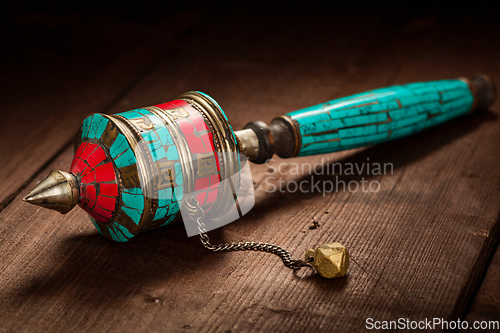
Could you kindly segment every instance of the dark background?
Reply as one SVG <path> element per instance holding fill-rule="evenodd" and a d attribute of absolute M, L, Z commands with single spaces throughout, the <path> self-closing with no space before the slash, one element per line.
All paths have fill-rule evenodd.
<path fill-rule="evenodd" d="M 1 10 L 2 52 L 2 59 L 11 57 L 25 47 L 38 52 L 69 53 L 87 45 L 68 45 L 68 35 L 75 26 L 89 21 L 128 22 L 140 22 L 153 24 L 159 22 L 165 22 L 180 15 L 202 16 L 211 21 L 226 21 L 230 29 L 230 21 L 247 20 L 247 30 L 268 26 L 273 29 L 286 29 L 305 20 L 338 21 L 344 22 L 349 30 L 365 29 L 371 25 L 383 25 L 397 33 L 404 27 L 416 20 L 422 21 L 420 29 L 426 29 L 429 33 L 443 26 L 463 26 L 479 25 L 488 35 L 490 29 L 497 30 L 499 20 L 498 7 L 482 4 L 475 6 L 470 3 L 455 2 L 452 6 L 441 4 L 437 1 L 422 1 L 392 5 L 386 5 L 375 2 L 362 2 L 350 3 L 334 1 L 291 1 L 283 2 L 261 1 L 141 1 L 120 4 L 89 1 L 78 3 L 66 1 L 25 2 L 21 1 L 2 4 Z M 279 28 L 273 27 L 272 21 L 281 21 L 285 20 L 289 23 Z M 92 39 L 85 42 L 92 43 Z"/>

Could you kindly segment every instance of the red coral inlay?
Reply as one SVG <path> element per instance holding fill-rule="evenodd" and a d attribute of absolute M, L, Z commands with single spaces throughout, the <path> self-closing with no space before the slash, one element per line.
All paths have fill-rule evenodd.
<path fill-rule="evenodd" d="M 96 181 L 95 177 L 95 173 L 93 170 L 92 172 L 81 178 L 81 183 L 94 183 Z"/>
<path fill-rule="evenodd" d="M 97 205 L 107 210 L 114 211 L 116 200 L 115 198 L 106 197 L 101 195 L 99 195 L 97 201 Z"/>
<path fill-rule="evenodd" d="M 205 201 L 207 194 L 206 192 L 200 192 L 200 193 L 196 195 L 196 197 L 198 201 L 201 204 L 199 205 L 203 205 L 205 202 Z"/>
<path fill-rule="evenodd" d="M 117 197 L 118 195 L 118 185 L 113 183 L 111 184 L 106 183 L 102 183 L 101 185 L 100 183 L 100 194 L 103 195 L 114 197 Z"/>
<path fill-rule="evenodd" d="M 79 158 L 77 158 L 75 157 L 73 164 L 70 170 L 71 170 L 72 173 L 76 175 L 82 175 L 84 171 L 88 170 L 88 165 Z"/>
<path fill-rule="evenodd" d="M 88 143 L 87 147 L 85 147 L 82 153 L 81 152 L 80 158 L 85 161 L 89 155 L 93 153 L 99 146 L 96 144 Z"/>
<path fill-rule="evenodd" d="M 215 202 L 218 192 L 218 186 L 220 182 L 220 170 L 219 159 L 214 144 L 212 132 L 204 118 L 199 112 L 186 102 L 179 100 L 175 100 L 170 102 L 162 104 L 156 106 L 164 110 L 174 109 L 182 107 L 183 111 L 188 112 L 189 117 L 177 117 L 176 121 L 184 135 L 195 163 L 197 163 L 197 158 L 207 158 L 202 155 L 195 156 L 195 154 L 203 154 L 210 153 L 215 155 L 216 171 L 214 170 L 216 174 L 209 175 L 195 180 L 195 193 L 197 198 L 201 205 L 205 205 L 204 208 L 208 212 L 212 207 L 211 203 Z"/>
<path fill-rule="evenodd" d="M 99 147 L 92 153 L 92 154 L 87 157 L 86 162 L 87 164 L 91 166 L 95 166 L 97 165 L 106 158 L 106 156 L 103 150 Z"/>
<path fill-rule="evenodd" d="M 191 120 L 198 131 L 208 130 L 208 127 L 202 117 L 201 116 L 199 117 L 192 117 Z"/>
<path fill-rule="evenodd" d="M 80 160 L 79 158 L 81 154 L 87 145 L 87 143 L 82 143 L 77 149 L 74 156 L 71 166 L 70 170 L 73 170 L 75 163 Z"/>
<path fill-rule="evenodd" d="M 82 208 L 86 210 L 89 215 L 97 221 L 102 223 L 106 223 L 108 220 L 108 219 L 97 214 L 94 211 L 85 209 L 83 206 Z"/>
<path fill-rule="evenodd" d="M 193 134 L 195 129 L 193 124 L 191 122 L 187 121 L 180 121 L 179 124 L 179 126 L 181 130 L 185 136 L 188 136 Z"/>
<path fill-rule="evenodd" d="M 106 223 L 111 219 L 116 203 L 119 192 L 118 189 L 118 181 L 111 161 L 107 161 L 106 155 L 102 147 L 97 144 L 86 142 L 80 145 L 76 151 L 70 172 L 76 176 L 80 181 L 80 196 L 79 205 L 91 216 L 98 222 Z M 99 166 L 103 161 L 108 162 Z"/>
<path fill-rule="evenodd" d="M 214 203 L 216 200 L 218 192 L 218 189 L 212 191 L 210 191 L 207 197 L 206 203 Z"/>
<path fill-rule="evenodd" d="M 155 106 L 165 110 L 172 109 L 180 107 L 188 106 L 190 105 L 186 102 L 181 100 L 174 100 L 169 102 L 157 105 Z"/>
<path fill-rule="evenodd" d="M 211 139 L 208 135 L 203 135 L 201 138 L 207 151 L 212 151 L 212 144 L 213 146 Z"/>
<path fill-rule="evenodd" d="M 213 190 L 215 188 L 217 188 L 220 182 L 220 177 L 217 173 L 217 175 L 211 175 L 210 178 L 210 182 L 211 184 L 210 189 Z"/>
<path fill-rule="evenodd" d="M 109 163 L 102 165 L 95 168 L 96 180 L 98 182 L 106 182 L 114 180 L 116 178 L 114 169 L 111 162 L 107 162 Z"/>
<path fill-rule="evenodd" d="M 195 191 L 198 191 L 207 189 L 209 186 L 209 178 L 207 177 L 199 179 L 196 180 Z"/>
<path fill-rule="evenodd" d="M 186 137 L 187 142 L 191 151 L 191 153 L 204 153 L 206 152 L 205 148 L 201 139 L 193 135 Z"/>
<path fill-rule="evenodd" d="M 93 201 L 96 201 L 97 196 L 96 191 L 95 185 L 91 184 L 85 184 L 82 186 L 84 189 L 86 199 Z"/>
<path fill-rule="evenodd" d="M 113 212 L 102 209 L 98 206 L 96 206 L 93 210 L 96 214 L 100 214 L 99 215 L 104 217 L 109 220 L 112 217 L 112 213 Z"/>

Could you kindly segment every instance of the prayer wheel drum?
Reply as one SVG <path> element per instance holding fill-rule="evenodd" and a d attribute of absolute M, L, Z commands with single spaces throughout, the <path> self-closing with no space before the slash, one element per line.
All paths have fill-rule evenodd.
<path fill-rule="evenodd" d="M 235 135 L 222 109 L 210 96 L 199 92 L 189 92 L 167 103 L 137 109 L 113 115 L 95 114 L 89 115 L 82 123 L 75 142 L 75 154 L 70 171 L 80 185 L 78 204 L 87 212 L 98 231 L 107 238 L 123 243 L 141 232 L 169 224 L 181 218 L 180 205 L 189 205 L 190 200 L 183 200 L 187 194 L 195 198 L 206 214 L 215 211 L 221 212 L 234 203 L 234 189 L 222 180 L 237 176 L 240 169 L 240 163 Z"/>

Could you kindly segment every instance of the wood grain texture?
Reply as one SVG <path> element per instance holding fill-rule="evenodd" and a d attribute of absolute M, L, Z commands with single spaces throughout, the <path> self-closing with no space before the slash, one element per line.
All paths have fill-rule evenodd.
<path fill-rule="evenodd" d="M 465 318 L 472 326 L 474 322 L 486 322 L 488 323 L 500 320 L 500 286 L 498 282 L 498 278 L 500 275 L 500 252 L 497 245 L 497 250 L 486 272 L 485 277 L 468 313 Z M 488 327 L 493 328 L 489 331 L 494 331 L 493 326 Z M 473 331 L 473 329 L 469 329 L 468 331 Z"/>
<path fill-rule="evenodd" d="M 64 149 L 41 171 L 14 163 L 26 173 L 9 171 L 12 179 L 0 179 L 3 189 L 32 179 L 0 214 L 0 331 L 80 332 L 125 331 L 265 331 L 290 332 L 337 331 L 350 332 L 365 331 L 365 319 L 385 320 L 437 318 L 463 319 L 479 287 L 499 238 L 500 156 L 499 102 L 487 112 L 472 114 L 408 138 L 376 146 L 327 155 L 285 160 L 277 158 L 268 165 L 251 165 L 257 204 L 243 219 L 209 233 L 213 242 L 252 240 L 269 242 L 289 248 L 294 257 L 301 257 L 305 249 L 338 240 L 348 248 L 353 259 L 347 278 L 326 281 L 307 269 L 295 273 L 285 267 L 276 256 L 254 252 L 212 253 L 204 249 L 196 237 L 187 238 L 182 223 L 142 234 L 125 244 L 113 243 L 98 235 L 81 209 L 62 215 L 23 203 L 21 198 L 53 168 L 67 170 L 72 157 L 72 148 Z M 109 97 L 105 111 L 111 113 L 167 101 L 188 90 L 201 90 L 213 96 L 222 106 L 235 130 L 258 118 L 268 122 L 275 116 L 327 100 L 391 84 L 449 78 L 483 72 L 500 81 L 500 64 L 494 61 L 499 50 L 488 42 L 499 30 L 489 31 L 490 26 L 469 26 L 418 18 L 392 27 L 386 16 L 319 20 L 312 16 L 278 15 L 250 12 L 229 11 L 231 15 L 222 15 L 199 26 L 167 55 L 158 57 L 152 72 L 131 82 L 127 91 L 106 84 L 88 88 L 89 81 L 72 83 L 82 85 L 82 90 L 75 90 L 75 99 L 83 100 L 93 92 Z M 379 192 L 343 191 L 322 194 L 317 188 L 304 194 L 291 190 L 293 182 L 324 184 L 335 180 L 379 182 Z M 358 174 L 320 174 L 335 163 L 359 165 L 369 163 L 391 163 L 394 171 L 384 175 Z M 55 140 L 55 131 L 50 140 L 43 137 L 26 151 L 41 155 L 39 150 Z M 61 111 L 68 119 L 66 125 L 82 121 L 77 116 L 90 103 L 71 115 Z M 300 168 L 312 162 L 317 171 L 294 174 L 295 163 Z M 271 190 L 282 180 L 283 192 Z M 71 130 L 58 128 L 69 138 Z M 282 164 L 281 173 L 269 174 Z M 316 221 L 319 227 L 310 229 L 311 222 Z M 43 104 L 45 115 L 52 108 Z M 2 149 L 10 149 L 2 138 Z M 25 103 L 36 103 L 31 97 Z"/>

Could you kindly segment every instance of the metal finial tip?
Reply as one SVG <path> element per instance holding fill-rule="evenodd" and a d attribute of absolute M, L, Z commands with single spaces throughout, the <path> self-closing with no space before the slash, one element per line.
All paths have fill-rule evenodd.
<path fill-rule="evenodd" d="M 23 198 L 23 201 L 46 208 L 55 210 L 63 214 L 68 212 L 77 204 L 79 196 L 79 188 L 77 180 L 72 174 L 58 170 L 52 170 L 47 177 L 38 184 L 34 189 L 29 192 L 27 196 Z"/>

